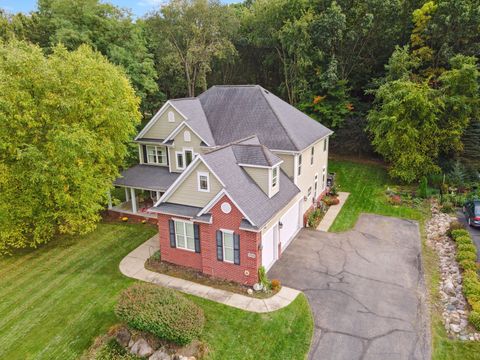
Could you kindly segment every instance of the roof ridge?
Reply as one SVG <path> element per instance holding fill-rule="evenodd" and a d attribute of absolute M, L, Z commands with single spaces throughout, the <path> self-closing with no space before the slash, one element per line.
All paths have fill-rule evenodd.
<path fill-rule="evenodd" d="M 257 136 L 256 134 L 253 134 L 249 136 L 223 145 L 217 147 L 209 150 L 204 154 L 209 154 L 219 150 L 221 150 L 230 146 L 235 145 L 261 145 L 259 144 L 240 144 L 242 143 L 239 143 Z"/>
<path fill-rule="evenodd" d="M 171 101 L 186 100 L 198 100 L 198 98 L 196 97 L 184 97 L 182 98 L 178 98 L 170 99 L 167 101 Z"/>
<path fill-rule="evenodd" d="M 300 148 L 297 143 L 294 142 L 291 135 L 287 130 L 280 119 L 280 118 L 269 101 L 265 95 L 262 90 L 263 90 L 268 93 L 271 94 L 269 91 L 260 86 L 259 85 L 261 95 L 265 100 L 271 110 L 275 116 L 278 122 L 288 136 L 288 137 L 290 141 L 294 146 L 296 149 Z M 292 105 L 288 104 L 291 106 L 294 106 Z"/>

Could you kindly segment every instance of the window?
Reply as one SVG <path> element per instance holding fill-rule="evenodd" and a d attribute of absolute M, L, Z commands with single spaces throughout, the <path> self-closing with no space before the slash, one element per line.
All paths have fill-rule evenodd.
<path fill-rule="evenodd" d="M 185 158 L 185 166 L 187 166 L 192 162 L 193 158 L 193 151 L 191 150 L 184 150 Z"/>
<path fill-rule="evenodd" d="M 191 134 L 187 129 L 184 133 L 184 141 L 186 142 L 190 142 L 191 140 Z"/>
<path fill-rule="evenodd" d="M 311 151 L 311 165 L 313 165 L 314 161 L 314 146 L 312 146 Z"/>
<path fill-rule="evenodd" d="M 222 230 L 223 242 L 223 261 L 233 263 L 234 261 L 234 239 L 233 232 Z"/>
<path fill-rule="evenodd" d="M 327 149 L 328 142 L 328 138 L 325 138 L 324 141 L 324 146 L 323 151 L 325 152 Z"/>
<path fill-rule="evenodd" d="M 193 251 L 195 251 L 194 228 L 193 223 L 182 221 L 175 220 L 175 231 L 176 247 L 182 249 Z"/>
<path fill-rule="evenodd" d="M 175 116 L 173 112 L 171 111 L 169 111 L 168 114 L 168 122 L 175 122 Z"/>
<path fill-rule="evenodd" d="M 165 148 L 161 147 L 147 145 L 146 148 L 147 156 L 147 160 L 146 162 L 150 164 L 159 164 L 163 165 L 167 164 L 167 157 L 166 153 Z"/>
<path fill-rule="evenodd" d="M 198 191 L 207 192 L 209 192 L 210 191 L 209 186 L 209 174 L 204 172 L 199 172 L 197 173 L 198 187 Z"/>
<path fill-rule="evenodd" d="M 307 197 L 310 197 L 312 192 L 312 188 L 311 185 L 308 189 L 307 193 Z"/>
<path fill-rule="evenodd" d="M 184 156 L 183 152 L 176 152 L 176 165 L 177 169 L 184 169 Z"/>
<path fill-rule="evenodd" d="M 278 182 L 278 166 L 272 169 L 272 182 L 271 184 L 272 188 L 276 187 L 276 186 Z"/>
<path fill-rule="evenodd" d="M 323 167 L 322 178 L 322 186 L 324 190 L 326 186 L 326 169 L 327 168 Z"/>
<path fill-rule="evenodd" d="M 298 158 L 298 176 L 302 175 L 301 174 L 302 158 L 302 154 L 300 154 Z"/>

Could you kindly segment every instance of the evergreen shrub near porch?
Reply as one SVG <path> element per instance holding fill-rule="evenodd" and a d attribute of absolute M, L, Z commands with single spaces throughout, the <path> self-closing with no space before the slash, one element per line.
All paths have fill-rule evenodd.
<path fill-rule="evenodd" d="M 181 294 L 171 289 L 149 284 L 135 284 L 122 292 L 116 307 L 115 312 L 119 318 L 133 328 L 143 331 L 147 331 L 160 338 L 182 345 L 188 344 L 194 339 L 200 336 L 203 329 L 205 320 L 203 310 L 194 303 L 186 298 Z"/>

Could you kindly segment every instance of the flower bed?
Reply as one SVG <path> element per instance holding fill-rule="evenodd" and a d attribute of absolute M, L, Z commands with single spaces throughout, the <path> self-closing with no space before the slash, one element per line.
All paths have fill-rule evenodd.
<path fill-rule="evenodd" d="M 272 287 L 272 289 L 268 291 L 253 291 L 250 287 L 230 281 L 211 277 L 211 276 L 204 274 L 197 270 L 190 268 L 162 261 L 161 262 L 160 253 L 158 251 L 146 261 L 145 266 L 146 269 L 163 274 L 183 279 L 219 289 L 257 298 L 267 298 L 272 296 L 278 292 L 281 287 L 278 280 L 272 280 L 275 284 L 278 282 L 278 286 Z"/>

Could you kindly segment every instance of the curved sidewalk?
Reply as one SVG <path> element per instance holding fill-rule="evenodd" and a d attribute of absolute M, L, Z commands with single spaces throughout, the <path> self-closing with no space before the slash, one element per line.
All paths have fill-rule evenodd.
<path fill-rule="evenodd" d="M 120 262 L 119 269 L 125 276 L 136 279 L 175 289 L 185 293 L 194 295 L 247 311 L 262 313 L 274 311 L 282 308 L 288 305 L 296 298 L 300 291 L 290 288 L 282 286 L 281 290 L 276 294 L 267 299 L 259 299 L 214 288 L 186 280 L 154 272 L 148 270 L 144 268 L 145 261 L 159 249 L 158 235 L 155 235 L 130 253 Z"/>

